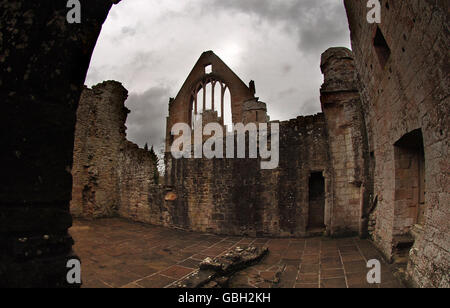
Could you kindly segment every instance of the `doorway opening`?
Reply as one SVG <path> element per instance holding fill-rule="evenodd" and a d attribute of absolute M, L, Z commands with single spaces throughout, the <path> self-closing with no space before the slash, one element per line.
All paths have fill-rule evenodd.
<path fill-rule="evenodd" d="M 395 185 L 394 220 L 394 259 L 397 264 L 408 263 L 409 251 L 414 244 L 416 234 L 421 231 L 425 220 L 426 212 L 425 196 L 426 192 L 425 173 L 425 159 L 423 141 L 423 137 L 421 129 L 417 129 L 406 134 L 394 144 L 395 170 Z"/>
<path fill-rule="evenodd" d="M 325 214 L 325 180 L 322 172 L 311 172 L 309 179 L 309 210 L 308 227 L 308 231 L 319 231 L 325 228 L 324 218 Z"/>

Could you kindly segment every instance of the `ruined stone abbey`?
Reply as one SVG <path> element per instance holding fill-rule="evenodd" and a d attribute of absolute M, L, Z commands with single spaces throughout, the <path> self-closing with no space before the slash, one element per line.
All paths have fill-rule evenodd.
<path fill-rule="evenodd" d="M 24 259 L 14 255 L 25 249 L 39 248 L 48 258 L 63 261 L 70 253 L 72 244 L 67 232 L 72 216 L 90 219 L 119 216 L 134 221 L 171 228 L 225 235 L 296 238 L 317 236 L 370 238 L 388 261 L 405 267 L 405 280 L 413 287 L 450 287 L 449 113 L 449 7 L 446 1 L 382 1 L 383 23 L 367 23 L 365 1 L 345 0 L 353 51 L 339 47 L 330 48 L 322 53 L 321 68 L 324 78 L 320 93 L 321 113 L 280 122 L 270 118 L 268 111 L 272 102 L 262 103 L 257 96 L 257 80 L 245 82 L 211 50 L 202 54 L 175 98 L 168 99 L 164 180 L 159 177 L 156 154 L 147 148 L 142 149 L 126 139 L 125 122 L 129 111 L 125 106 L 128 92 L 118 81 L 106 81 L 89 89 L 83 83 L 89 60 L 102 24 L 112 1 L 102 0 L 95 4 L 87 2 L 89 22 L 74 26 L 85 40 L 71 41 L 59 35 L 36 39 L 35 46 L 48 40 L 64 49 L 78 64 L 69 64 L 58 57 L 50 64 L 44 61 L 52 55 L 41 56 L 31 44 L 21 51 L 21 57 L 37 59 L 27 79 L 19 85 L 15 80 L 23 72 L 8 71 L 0 84 L 16 91 L 0 92 L 7 111 L 2 114 L 3 129 L 15 129 L 21 138 L 2 137 L 2 161 L 12 176 L 2 179 L 0 214 L 2 245 L 7 245 L 0 254 L 7 267 L 0 266 L 0 272 L 13 284 L 38 256 L 32 254 Z M 170 129 L 178 122 L 192 126 L 195 118 L 202 114 L 204 123 L 218 123 L 225 127 L 226 108 L 230 109 L 231 123 L 279 123 L 279 166 L 271 170 L 260 169 L 260 158 L 173 158 L 170 149 L 174 139 Z M 58 274 L 37 259 L 28 281 L 30 285 L 43 282 L 59 285 Z M 20 14 L 21 9 L 0 0 L 0 7 L 14 16 Z M 32 247 L 12 243 L 23 234 L 33 239 Z M 65 78 L 53 74 L 43 81 L 38 71 L 45 67 L 54 72 L 59 71 Z M 0 54 L 0 59 L 6 64 L 20 61 L 14 53 Z M 38 23 L 40 8 L 28 2 L 21 5 L 37 12 L 31 19 Z M 41 242 L 40 235 L 50 233 L 57 238 L 51 243 Z M 47 151 L 35 152 L 37 144 L 46 146 Z M 4 35 L 3 39 L 13 42 L 19 38 Z M 18 35 L 28 36 L 26 24 Z M 206 96 L 207 86 L 212 90 L 211 97 Z M 33 125 L 18 119 L 32 119 Z M 25 102 L 33 99 L 33 108 Z M 2 33 L 6 26 L 0 22 Z"/>

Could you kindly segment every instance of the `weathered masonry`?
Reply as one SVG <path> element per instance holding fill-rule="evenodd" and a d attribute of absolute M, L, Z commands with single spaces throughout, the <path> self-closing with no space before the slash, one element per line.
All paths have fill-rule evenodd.
<path fill-rule="evenodd" d="M 66 286 L 66 260 L 72 256 L 72 240 L 67 231 L 71 224 L 71 209 L 74 215 L 89 218 L 119 215 L 133 220 L 171 227 L 226 234 L 285 236 L 368 234 L 388 259 L 406 266 L 407 279 L 416 287 L 449 287 L 450 240 L 449 163 L 449 7 L 448 1 L 382 1 L 382 24 L 369 24 L 366 20 L 366 1 L 344 1 L 350 27 L 353 52 L 343 48 L 331 48 L 322 55 L 321 68 L 325 76 L 321 92 L 322 113 L 280 123 L 280 163 L 276 170 L 260 170 L 257 159 L 173 159 L 166 154 L 166 182 L 156 183 L 154 154 L 127 141 L 124 127 L 127 111 L 123 106 L 128 92 L 117 82 L 106 82 L 91 89 L 82 88 L 95 42 L 114 0 L 82 1 L 84 23 L 69 25 L 65 22 L 66 2 L 10 0 L 0 2 L 3 17 L 0 21 L 0 100 L 3 105 L 1 116 L 0 157 L 4 171 L 0 187 L 0 286 Z M 202 55 L 177 96 L 169 105 L 168 129 L 175 122 L 189 123 L 198 115 L 221 124 L 270 122 L 266 105 L 257 99 L 254 81 L 247 85 L 211 51 Z M 167 147 L 172 143 L 171 135 L 167 135 Z"/>
<path fill-rule="evenodd" d="M 159 175 L 157 168 L 157 158 L 153 150 L 141 149 L 136 145 L 126 139 L 126 130 L 125 123 L 129 110 L 123 105 L 129 93 L 119 82 L 108 81 L 89 89 L 85 88 L 82 94 L 77 113 L 78 118 L 75 133 L 74 161 L 72 170 L 73 178 L 73 186 L 71 206 L 73 216 L 95 218 L 115 216 L 119 213 L 126 217 L 145 217 L 150 214 L 141 208 L 145 205 L 146 210 L 149 203 L 159 203 L 160 200 L 151 200 L 152 192 L 159 189 L 158 183 Z"/>
<path fill-rule="evenodd" d="M 367 131 L 370 171 L 374 203 L 372 217 L 376 220 L 374 224 L 373 239 L 387 257 L 395 261 L 408 263 L 408 274 L 415 286 L 428 287 L 450 287 L 450 258 L 450 187 L 449 176 L 450 170 L 449 155 L 449 117 L 450 113 L 449 90 L 449 1 L 382 1 L 382 24 L 368 24 L 362 19 L 366 10 L 364 1 L 345 0 L 349 22 L 353 49 Z"/>
<path fill-rule="evenodd" d="M 280 166 L 273 170 L 260 170 L 258 161 L 254 159 L 188 159 L 174 160 L 169 152 L 172 139 L 170 132 L 171 125 L 181 121 L 191 124 L 192 115 L 199 115 L 197 93 L 208 80 L 216 80 L 230 88 L 232 123 L 262 123 L 269 122 L 266 105 L 255 97 L 255 84 L 252 80 L 248 87 L 211 51 L 202 55 L 177 96 L 169 105 L 166 153 L 166 189 L 171 189 L 174 199 L 166 202 L 175 212 L 176 224 L 197 231 L 236 234 L 280 236 L 306 236 L 322 234 L 337 235 L 357 234 L 360 230 L 361 204 L 361 184 L 363 180 L 361 121 L 353 126 L 354 114 L 359 105 L 359 96 L 354 79 L 354 69 L 351 52 L 343 48 L 328 51 L 323 60 L 326 81 L 322 93 L 334 94 L 334 102 L 338 110 L 324 109 L 325 113 L 313 116 L 303 117 L 280 123 Z M 214 93 L 209 97 L 203 92 L 203 121 L 208 123 L 211 119 L 208 115 L 223 111 L 214 110 Z M 343 140 L 343 147 L 330 149 L 330 140 L 336 144 Z M 342 93 L 350 92 L 357 103 L 345 97 Z M 331 139 L 343 135 L 344 140 Z M 332 82 L 341 82 L 339 88 Z M 223 118 L 217 117 L 218 122 L 223 123 Z M 340 126 L 347 126 L 343 131 Z"/>
<path fill-rule="evenodd" d="M 230 124 L 235 123 L 268 123 L 267 106 L 255 97 L 255 84 L 252 80 L 248 86 L 212 51 L 203 53 L 175 99 L 170 100 L 165 154 L 166 173 L 164 186 L 153 183 L 155 164 L 144 150 L 126 147 L 125 126 L 127 111 L 124 107 L 127 92 L 119 83 L 110 81 L 84 90 L 80 103 L 75 139 L 74 178 L 72 213 L 77 216 L 91 218 L 119 215 L 138 221 L 196 231 L 223 234 L 261 236 L 306 236 L 326 234 L 336 236 L 364 233 L 361 220 L 367 173 L 364 163 L 364 132 L 359 94 L 356 84 L 352 53 L 344 48 L 333 48 L 324 53 L 322 61 L 325 82 L 321 90 L 324 114 L 302 117 L 280 123 L 280 160 L 278 168 L 271 170 L 261 170 L 258 159 L 245 158 L 203 159 L 174 159 L 169 151 L 174 137 L 170 132 L 171 126 L 179 122 L 191 124 L 195 116 L 203 115 L 203 123 L 216 122 L 225 126 L 225 92 L 229 89 Z M 125 158 L 138 151 L 141 158 L 134 160 Z M 215 101 L 214 86 L 218 86 L 219 100 Z M 125 187 L 135 187 L 131 193 Z M 206 91 L 209 83 L 213 91 Z"/>

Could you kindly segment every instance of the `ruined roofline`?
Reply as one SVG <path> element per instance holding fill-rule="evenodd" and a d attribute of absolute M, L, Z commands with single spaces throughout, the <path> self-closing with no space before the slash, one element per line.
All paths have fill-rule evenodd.
<path fill-rule="evenodd" d="M 179 91 L 178 92 L 174 100 L 171 100 L 171 102 L 178 100 L 183 91 L 189 86 L 189 81 L 194 77 L 196 68 L 201 65 L 203 59 L 209 56 L 213 56 L 219 62 L 225 66 L 225 68 L 229 70 L 234 76 L 237 80 L 239 82 L 244 86 L 250 91 L 250 89 L 248 85 L 229 67 L 222 59 L 211 50 L 202 53 L 202 54 L 199 58 L 196 63 L 191 70 Z M 212 73 L 213 74 L 203 74 L 203 77 L 209 75 L 220 78 L 221 77 L 216 74 Z M 196 81 L 199 78 L 195 78 Z"/>
<path fill-rule="evenodd" d="M 84 89 L 85 90 L 94 91 L 94 93 L 99 91 L 102 92 L 106 89 L 109 89 L 106 91 L 116 90 L 121 91 L 125 101 L 128 97 L 129 92 L 128 91 L 123 85 L 122 83 L 114 80 L 106 80 L 90 87 L 86 86 L 85 84 Z"/>
<path fill-rule="evenodd" d="M 322 72 L 328 64 L 330 60 L 334 58 L 339 59 L 345 59 L 354 60 L 353 52 L 349 49 L 345 47 L 331 47 L 326 50 L 326 51 L 322 53 L 321 58 L 321 63 L 320 65 Z"/>
<path fill-rule="evenodd" d="M 318 112 L 318 113 L 310 115 L 303 115 L 287 120 L 282 121 L 278 120 L 273 120 L 268 123 L 278 123 L 281 125 L 286 125 L 292 123 L 296 123 L 303 122 L 305 125 L 315 123 L 318 121 L 322 121 L 325 119 L 324 114 L 323 112 Z"/>
<path fill-rule="evenodd" d="M 136 143 L 128 139 L 126 121 L 131 111 L 130 109 L 126 107 L 126 99 L 127 101 L 129 91 L 125 88 L 121 82 L 113 80 L 106 80 L 90 87 L 84 86 L 84 90 L 90 96 L 97 96 L 102 101 L 101 95 L 104 93 L 109 93 L 113 94 L 114 99 L 118 99 L 117 100 L 123 108 L 124 116 L 123 126 L 124 132 L 124 138 L 123 142 L 125 146 L 132 149 L 141 151 L 143 153 L 150 152 L 150 150 L 146 150 L 140 146 Z M 90 101 L 86 99 L 86 95 L 81 97 L 80 102 L 84 97 L 84 102 L 88 102 L 88 104 L 101 104 L 104 102 L 94 101 Z M 111 100 L 109 103 L 112 104 Z"/>
<path fill-rule="evenodd" d="M 341 93 L 351 93 L 358 92 L 358 89 L 356 77 L 356 69 L 354 65 L 354 56 L 352 51 L 345 47 L 332 47 L 323 52 L 321 56 L 321 62 L 320 67 L 324 77 L 324 81 L 320 89 L 320 94 L 323 95 L 327 94 L 330 95 Z"/>

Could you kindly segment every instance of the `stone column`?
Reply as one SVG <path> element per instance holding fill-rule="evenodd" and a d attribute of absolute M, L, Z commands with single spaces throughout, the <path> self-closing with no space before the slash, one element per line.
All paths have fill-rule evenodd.
<path fill-rule="evenodd" d="M 367 145 L 364 118 L 362 113 L 360 95 L 357 88 L 355 68 L 352 52 L 345 48 L 329 48 L 322 56 L 321 68 L 324 75 L 324 83 L 321 88 L 321 102 L 327 125 L 332 178 L 332 195 L 333 201 L 330 230 L 332 235 L 349 235 L 358 233 L 364 238 L 368 227 L 361 228 L 361 220 L 364 215 L 364 209 L 367 203 L 367 192 L 361 193 L 361 187 L 368 182 Z M 360 206 L 363 201 L 363 207 Z"/>

